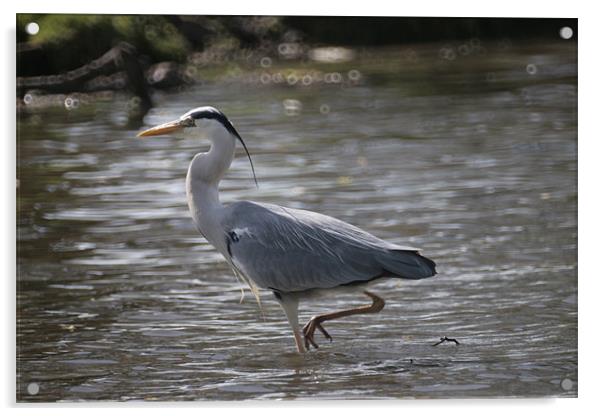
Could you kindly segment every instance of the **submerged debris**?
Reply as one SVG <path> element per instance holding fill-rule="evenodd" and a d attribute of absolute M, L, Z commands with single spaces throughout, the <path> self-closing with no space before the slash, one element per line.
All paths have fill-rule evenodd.
<path fill-rule="evenodd" d="M 440 338 L 440 341 L 432 345 L 432 346 L 436 346 L 441 344 L 445 342 L 453 342 L 457 345 L 461 345 L 460 344 L 456 339 L 450 338 L 449 338 L 445 336 L 445 337 Z"/>

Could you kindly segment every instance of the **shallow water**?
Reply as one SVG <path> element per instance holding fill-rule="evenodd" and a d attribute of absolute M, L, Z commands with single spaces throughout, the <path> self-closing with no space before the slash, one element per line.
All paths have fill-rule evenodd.
<path fill-rule="evenodd" d="M 124 127 L 125 99 L 72 109 L 43 110 L 19 119 L 18 164 L 17 397 L 18 401 L 314 399 L 577 396 L 577 335 L 576 218 L 577 74 L 575 42 L 518 45 L 503 42 L 471 54 L 460 48 L 452 60 L 445 50 L 459 45 L 430 45 L 360 54 L 354 62 L 321 69 L 340 72 L 343 82 L 315 85 L 257 83 L 258 73 L 235 77 L 227 82 L 208 82 L 177 93 L 157 95 L 157 106 L 145 119 L 146 126 L 166 121 L 198 105 L 218 105 L 233 121 L 252 152 L 260 186 L 254 188 L 247 159 L 240 152 L 221 188 L 222 202 L 249 199 L 318 211 L 346 220 L 390 241 L 418 247 L 438 264 L 439 276 L 421 281 L 385 280 L 372 288 L 388 301 L 381 314 L 351 317 L 325 325 L 335 340 L 330 343 L 317 334 L 318 350 L 298 356 L 282 311 L 268 291 L 262 294 L 262 313 L 249 293 L 240 304 L 241 286 L 221 258 L 194 229 L 185 201 L 184 179 L 190 158 L 208 145 L 178 138 L 135 139 L 137 128 Z M 335 298 L 302 304 L 302 321 L 318 312 L 365 303 L 366 299 L 346 292 Z M 461 342 L 432 346 L 444 335 Z M 315 64 L 293 64 L 304 70 Z"/>

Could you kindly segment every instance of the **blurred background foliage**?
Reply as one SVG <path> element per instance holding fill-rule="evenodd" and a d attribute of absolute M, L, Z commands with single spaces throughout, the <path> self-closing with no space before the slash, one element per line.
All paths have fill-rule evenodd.
<path fill-rule="evenodd" d="M 573 19 L 537 19 L 382 17 L 259 16 L 91 15 L 47 14 L 17 14 L 18 76 L 27 76 L 57 73 L 78 67 L 98 57 L 120 42 L 125 41 L 135 46 L 143 61 L 149 64 L 164 61 L 184 62 L 189 54 L 213 48 L 223 52 L 259 48 L 268 54 L 276 51 L 280 42 L 305 42 L 313 44 L 360 45 L 373 46 L 471 38 L 559 37 L 557 29 Z M 41 30 L 34 37 L 24 30 L 29 22 L 37 22 Z"/>
<path fill-rule="evenodd" d="M 578 28 L 576 19 L 492 18 L 292 16 L 123 15 L 59 14 L 17 14 L 17 106 L 27 111 L 50 106 L 63 105 L 69 107 L 75 93 L 88 94 L 76 97 L 76 103 L 95 101 L 99 93 L 127 91 L 134 99 L 128 111 L 130 121 L 138 124 L 152 105 L 152 91 L 181 89 L 192 84 L 216 81 L 240 81 L 258 84 L 316 85 L 342 82 L 342 73 L 353 69 L 339 66 L 363 57 L 366 71 L 371 66 L 371 83 L 386 82 L 385 78 L 403 71 L 415 81 L 409 84 L 421 90 L 429 87 L 429 82 L 416 82 L 417 77 L 439 77 L 446 64 L 466 56 L 482 57 L 488 53 L 488 48 L 503 49 L 513 44 L 525 44 L 533 40 L 542 45 L 560 40 L 559 30 L 564 27 Z M 420 60 L 421 51 L 427 53 L 435 45 L 438 65 L 425 65 L 430 60 Z M 363 82 L 360 72 L 352 71 L 348 81 L 354 85 Z M 494 82 L 489 87 L 500 88 L 501 82 Z M 474 64 L 479 66 L 484 60 L 476 58 Z M 414 71 L 403 70 L 410 64 Z"/>
<path fill-rule="evenodd" d="M 183 62 L 191 51 L 203 49 L 209 43 L 232 49 L 246 47 L 252 47 L 274 35 L 280 34 L 280 19 L 271 17 L 250 17 L 246 18 L 228 17 L 133 15 L 112 15 L 18 14 L 17 19 L 17 41 L 20 46 L 19 51 L 20 56 L 19 75 L 38 75 L 42 73 L 54 73 L 77 67 L 96 58 L 120 42 L 125 41 L 135 46 L 140 54 L 151 62 L 170 61 Z M 26 32 L 26 25 L 30 22 L 36 22 L 42 30 L 37 35 L 31 35 Z"/>

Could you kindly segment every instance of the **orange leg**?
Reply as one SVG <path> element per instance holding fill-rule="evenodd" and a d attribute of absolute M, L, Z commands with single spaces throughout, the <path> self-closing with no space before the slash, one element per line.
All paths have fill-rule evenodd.
<path fill-rule="evenodd" d="M 382 298 L 368 291 L 362 292 L 372 299 L 372 304 L 363 306 L 315 316 L 311 318 L 303 328 L 303 334 L 305 341 L 305 347 L 309 350 L 311 344 L 314 348 L 318 348 L 318 346 L 314 340 L 314 333 L 317 328 L 328 340 L 332 341 L 332 337 L 328 333 L 321 324 L 326 321 L 357 314 L 376 313 L 380 312 L 384 308 L 385 302 Z"/>

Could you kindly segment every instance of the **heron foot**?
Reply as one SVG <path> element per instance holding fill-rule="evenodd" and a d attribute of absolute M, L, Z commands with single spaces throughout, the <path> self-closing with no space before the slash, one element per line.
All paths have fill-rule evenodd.
<path fill-rule="evenodd" d="M 316 328 L 323 334 L 325 338 L 332 342 L 332 338 L 324 328 L 321 324 L 321 319 L 317 316 L 313 316 L 307 323 L 303 328 L 303 334 L 307 350 L 310 350 L 310 345 L 317 349 L 319 347 L 314 340 L 314 335 Z"/>
<path fill-rule="evenodd" d="M 378 313 L 383 309 L 385 302 L 382 298 L 368 291 L 364 291 L 365 294 L 372 299 L 372 304 L 344 310 L 313 316 L 303 328 L 303 334 L 307 350 L 310 350 L 310 345 L 317 349 L 318 347 L 314 340 L 314 333 L 317 328 L 328 340 L 332 341 L 332 337 L 328 334 L 321 324 L 326 321 L 336 319 L 347 316 L 359 314 L 374 313 Z"/>

